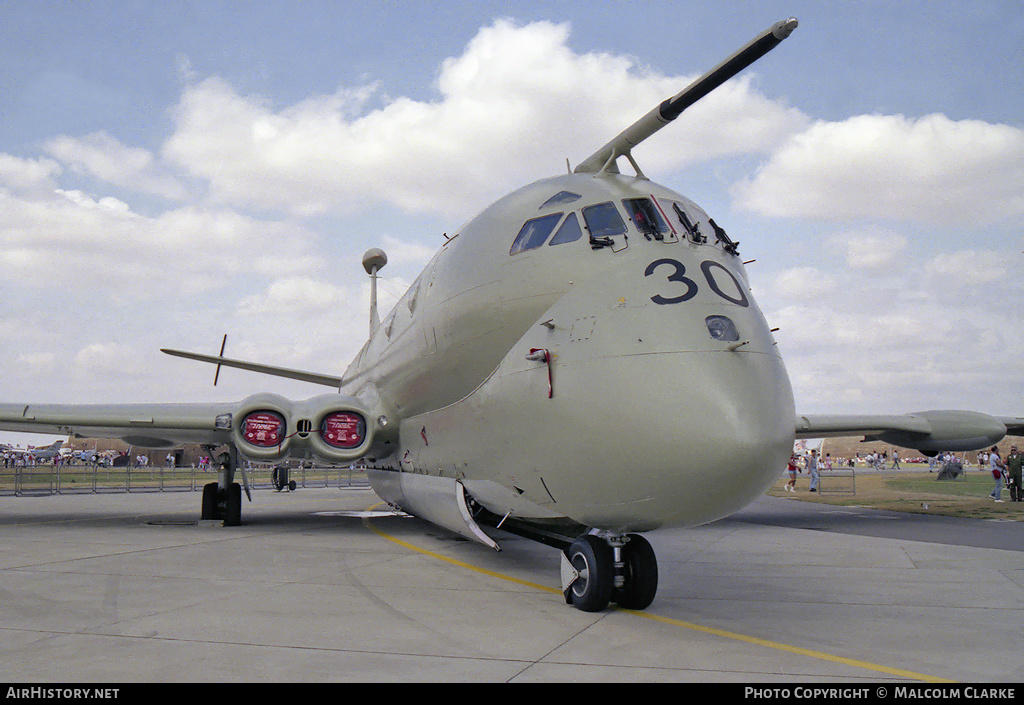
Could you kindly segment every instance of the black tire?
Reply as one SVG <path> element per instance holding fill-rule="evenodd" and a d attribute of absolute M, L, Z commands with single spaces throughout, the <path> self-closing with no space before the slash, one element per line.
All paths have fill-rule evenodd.
<path fill-rule="evenodd" d="M 207 483 L 203 488 L 201 510 L 201 519 L 206 520 L 216 519 L 217 509 L 217 491 L 218 487 L 217 483 Z"/>
<path fill-rule="evenodd" d="M 293 480 L 289 481 L 288 486 L 289 491 L 295 491 L 297 487 L 296 481 Z"/>
<path fill-rule="evenodd" d="M 580 575 L 567 590 L 566 599 L 578 609 L 588 612 L 596 612 L 604 610 L 610 601 L 614 582 L 614 573 L 613 556 L 610 546 L 603 540 L 593 535 L 584 535 L 573 542 L 566 551 L 566 557 Z"/>
<path fill-rule="evenodd" d="M 238 483 L 234 483 L 228 486 L 226 508 L 226 514 L 224 520 L 224 526 L 241 526 L 241 487 Z"/>
<path fill-rule="evenodd" d="M 615 591 L 614 600 L 619 606 L 627 609 L 644 610 L 653 602 L 657 589 L 658 581 L 658 572 L 655 552 L 647 540 L 639 534 L 629 534 L 629 540 L 622 549 L 625 582 L 623 588 Z"/>

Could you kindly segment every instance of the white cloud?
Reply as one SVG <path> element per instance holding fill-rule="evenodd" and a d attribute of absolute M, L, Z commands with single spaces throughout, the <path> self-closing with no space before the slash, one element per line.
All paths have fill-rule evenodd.
<path fill-rule="evenodd" d="M 839 122 L 817 121 L 778 149 L 754 177 L 736 184 L 733 190 L 740 207 L 770 216 L 824 218 L 893 218 L 929 222 L 945 221 L 987 223 L 1023 214 L 1024 206 L 1024 129 L 976 120 L 954 121 L 940 114 L 914 119 L 898 115 L 861 115 Z"/>
<path fill-rule="evenodd" d="M 172 292 L 185 295 L 224 288 L 236 277 L 272 273 L 276 276 L 314 269 L 322 264 L 311 248 L 313 236 L 299 224 L 260 220 L 227 210 L 189 206 L 166 211 L 154 217 L 137 214 L 125 202 L 108 196 L 98 197 L 75 190 L 56 189 L 46 198 L 20 197 L 0 191 L 0 263 L 0 281 L 14 281 L 21 287 L 45 287 L 58 280 L 64 289 L 117 291 L 119 298 L 150 299 Z"/>
<path fill-rule="evenodd" d="M 53 372 L 55 369 L 56 357 L 54 353 L 50 352 L 37 352 L 33 353 L 26 353 L 18 355 L 15 361 L 16 365 L 27 373 L 32 375 Z"/>
<path fill-rule="evenodd" d="M 237 312 L 243 316 L 264 316 L 279 319 L 284 317 L 304 320 L 343 307 L 352 299 L 359 295 L 345 287 L 341 287 L 306 276 L 298 276 L 273 281 L 264 293 L 245 297 L 237 303 Z"/>
<path fill-rule="evenodd" d="M 73 203 L 84 208 L 103 210 L 113 214 L 126 215 L 130 214 L 130 208 L 127 203 L 112 197 L 103 197 L 96 199 L 79 190 L 71 190 L 55 189 L 55 193 L 63 196 Z"/>
<path fill-rule="evenodd" d="M 906 237 L 897 232 L 874 228 L 867 230 L 846 232 L 832 237 L 830 242 L 843 251 L 846 264 L 853 269 L 870 270 L 878 271 L 893 267 L 899 263 L 899 257 L 907 250 L 908 242 Z"/>
<path fill-rule="evenodd" d="M 827 297 L 797 299 L 778 296 L 769 299 L 765 314 L 772 325 L 780 327 L 776 337 L 791 375 L 798 412 L 899 413 L 928 408 L 968 408 L 991 413 L 1016 413 L 1011 400 L 1020 393 L 1020 353 L 1012 342 L 1013 332 L 1024 326 L 1024 311 L 1019 304 L 1024 285 L 1005 279 L 990 279 L 1005 273 L 1000 253 L 975 251 L 945 253 L 927 260 L 910 250 L 899 263 L 892 278 L 850 274 L 841 261 L 821 268 L 821 276 L 841 282 Z M 988 284 L 973 280 L 975 274 Z"/>
<path fill-rule="evenodd" d="M 945 253 L 935 256 L 924 265 L 925 272 L 934 275 L 952 283 L 986 284 L 1002 280 L 1007 276 L 1010 261 L 1005 253 L 987 251 L 965 250 L 960 252 Z"/>
<path fill-rule="evenodd" d="M 390 235 L 383 235 L 383 248 L 390 261 L 400 262 L 406 266 L 425 266 L 438 250 L 434 247 L 429 247 L 421 244 L 400 239 Z"/>
<path fill-rule="evenodd" d="M 539 21 L 522 27 L 501 20 L 480 30 L 461 55 L 444 61 L 436 84 L 441 99 L 429 102 L 400 97 L 368 110 L 372 98 L 383 99 L 375 85 L 355 86 L 274 111 L 265 99 L 242 95 L 219 77 L 189 85 L 174 112 L 176 131 L 162 149 L 166 158 L 196 176 L 208 180 L 214 197 L 226 202 L 278 207 L 302 214 L 346 209 L 362 203 L 388 202 L 409 211 L 464 214 L 475 211 L 502 192 L 520 186 L 523 181 L 560 172 L 565 156 L 580 161 L 653 107 L 689 83 L 689 77 L 666 77 L 637 64 L 634 59 L 604 54 L 576 54 L 567 47 L 568 26 Z M 657 134 L 636 156 L 650 174 L 719 155 L 765 150 L 806 122 L 802 115 L 757 93 L 749 76 L 727 83 L 680 118 L 671 135 Z"/>
<path fill-rule="evenodd" d="M 136 376 L 142 373 L 144 369 L 143 365 L 139 362 L 140 355 L 138 351 L 131 347 L 119 343 L 109 342 L 90 344 L 78 351 L 73 358 L 73 367 L 76 374 L 87 379 L 100 379 L 108 377 L 121 378 L 127 376 Z"/>
<path fill-rule="evenodd" d="M 129 187 L 135 191 L 155 194 L 166 198 L 178 200 L 185 197 L 185 190 L 177 180 L 163 171 L 155 162 L 154 156 L 147 150 L 127 146 L 105 132 L 98 132 L 79 139 L 66 136 L 62 136 L 49 140 L 44 147 L 47 153 L 67 165 L 72 171 L 91 175 L 113 185 Z"/>
<path fill-rule="evenodd" d="M 777 274 L 772 285 L 772 291 L 781 297 L 788 299 L 815 299 L 833 292 L 836 286 L 836 280 L 832 275 L 814 267 L 794 267 L 782 271 Z"/>
<path fill-rule="evenodd" d="M 37 194 L 51 192 L 55 187 L 55 178 L 63 171 L 56 161 L 47 158 L 33 159 L 23 159 L 0 151 L 0 186 L 4 186 L 16 193 L 33 192 Z"/>

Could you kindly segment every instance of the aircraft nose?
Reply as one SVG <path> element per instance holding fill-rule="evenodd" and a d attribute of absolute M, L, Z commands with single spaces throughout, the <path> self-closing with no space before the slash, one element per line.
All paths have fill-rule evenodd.
<path fill-rule="evenodd" d="M 553 494 L 561 504 L 575 504 L 575 514 L 588 525 L 619 530 L 642 530 L 667 525 L 697 525 L 725 517 L 750 503 L 779 477 L 792 450 L 794 412 L 788 380 L 778 358 L 758 353 L 670 353 L 655 360 L 632 357 L 608 357 L 604 371 L 592 363 L 589 370 L 559 369 L 559 392 L 565 405 L 573 405 L 586 417 L 590 435 L 562 446 L 571 451 L 558 459 L 559 467 L 572 470 L 551 481 Z"/>
<path fill-rule="evenodd" d="M 552 371 L 554 418 L 571 422 L 567 427 L 588 429 L 574 438 L 557 437 L 557 426 L 538 436 L 556 435 L 545 460 L 560 469 L 544 479 L 559 507 L 584 524 L 614 530 L 643 530 L 668 525 L 697 525 L 721 518 L 741 509 L 762 494 L 782 474 L 793 447 L 795 412 L 789 378 L 760 311 L 753 307 L 694 306 L 673 308 L 645 305 L 649 297 L 636 297 L 639 306 L 614 306 L 587 315 L 570 309 L 552 320 L 572 322 L 553 332 Z M 725 312 L 743 333 L 746 344 L 735 346 L 716 338 L 707 321 Z"/>

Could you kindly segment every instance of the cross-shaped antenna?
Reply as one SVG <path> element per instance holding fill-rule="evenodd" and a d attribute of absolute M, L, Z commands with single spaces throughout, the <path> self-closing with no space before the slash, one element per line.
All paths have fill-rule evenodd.
<path fill-rule="evenodd" d="M 219 357 L 223 358 L 225 350 L 227 334 L 226 336 L 226 332 L 223 337 Z M 215 377 L 213 385 L 216 386 L 218 381 L 219 375 L 221 369 L 221 365 L 219 362 L 216 367 Z"/>

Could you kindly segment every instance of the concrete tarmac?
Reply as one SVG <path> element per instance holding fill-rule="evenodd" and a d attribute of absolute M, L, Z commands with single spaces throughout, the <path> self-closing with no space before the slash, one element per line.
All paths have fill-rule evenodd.
<path fill-rule="evenodd" d="M 841 682 L 859 684 L 942 680 L 979 683 L 1024 682 L 1021 642 L 1024 608 L 1024 525 L 959 520 L 968 545 L 955 542 L 956 527 L 929 517 L 806 504 L 768 496 L 737 515 L 701 528 L 656 531 L 647 535 L 659 556 L 659 594 L 649 610 L 582 613 L 566 605 L 558 587 L 558 550 L 497 531 L 501 554 L 410 517 L 383 512 L 363 514 L 380 502 L 371 491 L 330 488 L 283 493 L 259 492 L 243 508 L 244 526 L 229 528 L 198 520 L 199 493 L 176 493 L 0 497 L 0 667 L 5 683 L 43 683 L 416 681 L 437 682 L 685 681 L 763 683 Z M 992 547 L 978 539 L 988 530 L 1002 536 Z M 871 535 L 848 531 L 870 525 Z"/>

